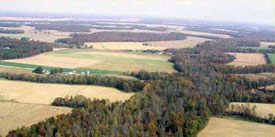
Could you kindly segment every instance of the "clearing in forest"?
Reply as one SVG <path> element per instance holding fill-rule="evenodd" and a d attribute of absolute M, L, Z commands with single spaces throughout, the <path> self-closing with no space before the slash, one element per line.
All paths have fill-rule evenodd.
<path fill-rule="evenodd" d="M 122 72 L 131 71 L 137 71 L 141 70 L 167 72 L 174 72 L 173 63 L 167 61 L 171 57 L 167 55 L 148 54 L 130 53 L 123 52 L 105 51 L 83 50 L 75 50 L 69 49 L 71 50 L 65 50 L 50 52 L 31 57 L 20 59 L 4 60 L 7 62 L 29 64 L 48 66 L 54 67 L 71 68 L 93 69 L 98 70 L 102 70 Z"/>
<path fill-rule="evenodd" d="M 111 102 L 118 101 L 124 101 L 130 98 L 133 94 L 134 93 L 128 93 L 120 91 L 114 88 L 86 85 L 77 85 L 55 84 L 51 84 L 27 82 L 20 81 L 0 80 L 0 99 L 3 100 L 16 100 L 17 102 L 24 103 L 45 104 L 49 104 L 53 102 L 55 98 L 60 97 L 73 96 L 78 95 L 82 95 L 88 98 L 95 99 L 107 99 L 111 101 Z"/>
<path fill-rule="evenodd" d="M 259 53 L 227 53 L 234 56 L 235 57 L 234 61 L 227 64 L 227 65 L 242 66 L 248 66 L 261 65 L 266 64 L 266 60 L 263 54 Z"/>
<path fill-rule="evenodd" d="M 56 115 L 67 113 L 71 112 L 72 108 L 62 107 L 57 107 L 48 105 L 28 104 L 19 103 L 5 102 L 1 102 L 0 100 L 0 136 L 5 136 L 11 130 L 24 126 L 29 126 Z"/>
<path fill-rule="evenodd" d="M 233 106 L 239 105 L 239 106 L 243 105 L 245 106 L 249 105 L 251 109 L 252 108 L 255 106 L 256 106 L 256 114 L 259 118 L 260 117 L 268 119 L 268 115 L 271 114 L 275 115 L 275 104 L 258 103 L 246 103 L 238 102 L 237 102 L 230 103 L 230 106 L 235 105 Z M 230 108 L 229 106 L 229 112 L 230 110 L 231 106 Z"/>
<path fill-rule="evenodd" d="M 174 48 L 178 49 L 183 48 L 192 48 L 198 44 L 212 39 L 201 38 L 197 37 L 187 37 L 187 39 L 182 40 L 168 41 L 164 41 L 148 42 L 148 43 L 155 47 L 161 47 L 166 49 L 169 48 Z"/>
<path fill-rule="evenodd" d="M 275 126 L 271 125 L 263 124 L 254 122 L 250 122 L 246 121 L 238 120 L 231 118 L 223 118 L 211 117 L 207 125 L 198 135 L 198 137 L 274 137 L 275 133 Z"/>

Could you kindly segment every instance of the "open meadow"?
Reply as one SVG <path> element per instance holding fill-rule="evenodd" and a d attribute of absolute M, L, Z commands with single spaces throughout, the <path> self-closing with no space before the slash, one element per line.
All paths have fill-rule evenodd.
<path fill-rule="evenodd" d="M 263 124 L 252 122 L 245 121 L 233 119 L 234 118 L 223 118 L 211 117 L 207 125 L 198 135 L 198 137 L 274 137 L 275 133 L 275 126 L 271 125 Z"/>
<path fill-rule="evenodd" d="M 5 60 L 5 62 L 12 63 L 30 64 L 48 66 L 54 67 L 73 68 L 78 68 L 87 69 L 94 70 L 92 69 L 99 70 L 103 70 L 120 72 L 144 70 L 151 71 L 170 72 L 174 72 L 173 64 L 167 61 L 171 57 L 167 55 L 145 54 L 141 54 L 121 52 L 100 51 L 88 50 L 63 50 L 59 51 L 50 52 L 31 57 L 20 59 Z"/>
<path fill-rule="evenodd" d="M 227 64 L 227 65 L 242 66 L 248 66 L 261 65 L 266 64 L 266 60 L 263 54 L 259 53 L 227 53 L 234 56 L 236 58 L 233 60 L 234 61 Z"/>
<path fill-rule="evenodd" d="M 255 106 L 256 106 L 256 116 L 268 119 L 268 115 L 271 114 L 275 115 L 275 104 L 258 103 L 248 103 L 236 102 L 232 102 L 231 104 L 230 102 L 230 106 L 229 111 L 230 109 L 232 106 L 232 105 L 236 106 L 237 105 L 241 106 L 242 105 L 246 106 L 249 105 L 251 109 L 252 108 Z"/>
<path fill-rule="evenodd" d="M 73 109 L 66 107 L 57 107 L 48 105 L 30 104 L 6 102 L 1 102 L 0 100 L 0 136 L 2 135 L 4 136 L 11 130 L 24 126 L 29 126 L 56 115 L 69 113 Z"/>
<path fill-rule="evenodd" d="M 3 100 L 15 100 L 18 102 L 22 103 L 45 104 L 49 104 L 53 102 L 56 97 L 64 97 L 68 95 L 69 96 L 82 95 L 88 98 L 95 99 L 107 99 L 113 102 L 116 101 L 124 101 L 130 98 L 133 94 L 134 93 L 125 93 L 113 88 L 97 86 L 85 85 L 76 85 L 54 84 L 46 84 L 27 82 L 18 81 L 0 80 L 0 99 Z"/>

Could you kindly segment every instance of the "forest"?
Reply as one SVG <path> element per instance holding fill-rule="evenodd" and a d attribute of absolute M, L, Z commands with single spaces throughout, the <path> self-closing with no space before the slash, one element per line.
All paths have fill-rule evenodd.
<path fill-rule="evenodd" d="M 23 127 L 9 132 L 8 137 L 19 136 L 25 137 L 30 136 L 119 136 L 173 136 L 194 137 L 205 127 L 210 116 L 237 116 L 248 120 L 270 124 L 275 124 L 275 117 L 271 116 L 267 121 L 251 115 L 252 111 L 242 111 L 239 113 L 226 111 L 230 102 L 242 102 L 275 103 L 275 93 L 262 91 L 251 92 L 252 89 L 274 84 L 274 77 L 257 80 L 249 80 L 236 74 L 270 72 L 274 72 L 275 65 L 269 64 L 258 66 L 241 67 L 227 66 L 226 64 L 234 60 L 234 57 L 225 52 L 239 49 L 243 46 L 259 46 L 259 42 L 254 40 L 248 40 L 245 38 L 220 39 L 213 41 L 207 41 L 193 48 L 181 49 L 180 50 L 170 49 L 165 51 L 172 54 L 170 61 L 174 63 L 174 67 L 179 72 L 171 73 L 148 72 L 144 71 L 127 73 L 139 79 L 140 80 L 132 80 L 121 78 L 106 77 L 70 76 L 51 75 L 47 76 L 1 73 L 0 77 L 12 80 L 20 80 L 38 82 L 76 84 L 88 84 L 101 85 L 113 87 L 126 91 L 134 91 L 137 93 L 124 103 L 120 102 L 111 103 L 107 100 L 91 100 L 81 96 L 62 98 L 56 98 L 51 105 L 60 106 L 66 106 L 74 108 L 72 113 L 60 115 L 35 124 L 29 127 Z M 137 34 L 113 32 L 115 33 L 74 34 L 72 39 L 67 39 L 59 40 L 59 42 L 68 43 L 95 41 L 105 41 L 109 40 L 120 41 L 139 41 L 164 39 L 167 40 L 185 39 L 184 35 L 173 33 L 163 35 L 136 33 Z M 241 110 L 247 110 L 245 107 Z"/>
<path fill-rule="evenodd" d="M 5 37 L 0 37 L 0 59 L 11 59 L 22 58 L 31 56 L 46 52 L 52 51 L 53 49 L 53 44 L 45 43 L 37 41 L 31 41 L 26 38 L 16 39 L 9 38 Z"/>
<path fill-rule="evenodd" d="M 56 40 L 57 43 L 74 44 L 82 44 L 86 42 L 138 42 L 157 41 L 162 41 L 177 40 L 181 40 L 186 39 L 186 36 L 184 34 L 180 33 L 143 33 L 123 32 L 96 32 L 98 33 L 88 34 L 73 34 L 69 35 L 73 38 L 68 38 L 60 39 Z"/>

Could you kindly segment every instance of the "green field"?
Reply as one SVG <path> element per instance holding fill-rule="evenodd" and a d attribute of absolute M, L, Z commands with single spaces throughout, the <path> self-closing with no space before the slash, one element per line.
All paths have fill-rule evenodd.
<path fill-rule="evenodd" d="M 271 54 L 267 54 L 269 59 L 270 59 L 271 63 L 271 64 L 275 64 L 275 53 Z"/>
<path fill-rule="evenodd" d="M 0 65 L 5 66 L 20 68 L 29 69 L 34 69 L 39 66 L 42 66 L 45 70 L 50 70 L 54 68 L 63 68 L 65 72 L 71 72 L 75 71 L 79 73 L 84 72 L 85 74 L 88 70 L 91 74 L 118 75 L 122 75 L 123 72 L 144 70 L 151 71 L 170 72 L 174 72 L 173 63 L 167 61 L 171 57 L 166 55 L 138 54 L 122 52 L 111 52 L 87 50 L 80 50 L 68 49 L 70 50 L 55 51 L 46 53 L 31 57 L 20 59 L 16 59 L 0 61 Z"/>

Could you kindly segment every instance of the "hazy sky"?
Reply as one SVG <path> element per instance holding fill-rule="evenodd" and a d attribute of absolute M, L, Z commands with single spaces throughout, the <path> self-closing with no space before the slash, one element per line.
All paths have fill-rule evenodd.
<path fill-rule="evenodd" d="M 267 24 L 271 24 L 275 25 L 275 0 L 0 0 L 0 11 L 35 12 L 52 13 L 83 14 L 106 15 L 133 16 L 146 16 L 175 18 L 196 19 L 218 20 L 222 21 L 245 22 Z"/>

